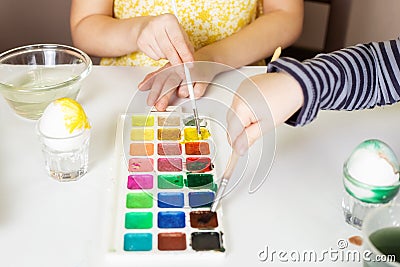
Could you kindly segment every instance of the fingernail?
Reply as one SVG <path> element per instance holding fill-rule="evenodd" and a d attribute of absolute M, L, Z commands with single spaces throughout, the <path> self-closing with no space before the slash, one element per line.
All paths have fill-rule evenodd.
<path fill-rule="evenodd" d="M 145 88 L 146 82 L 143 82 L 143 81 L 138 84 L 138 89 L 143 91 L 147 90 L 146 86 Z"/>
<path fill-rule="evenodd" d="M 164 111 L 165 110 L 165 106 L 164 108 L 165 104 L 164 106 L 163 103 L 158 102 L 155 106 L 158 111 Z"/>

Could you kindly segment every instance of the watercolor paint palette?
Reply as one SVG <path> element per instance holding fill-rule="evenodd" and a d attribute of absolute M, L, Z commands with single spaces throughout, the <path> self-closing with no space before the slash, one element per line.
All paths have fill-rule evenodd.
<path fill-rule="evenodd" d="M 182 113 L 179 108 L 169 107 L 166 112 L 158 112 L 154 111 L 141 114 L 125 114 L 120 116 L 117 128 L 116 141 L 116 178 L 114 184 L 112 222 L 110 226 L 112 234 L 109 239 L 108 252 L 115 255 L 151 258 L 152 254 L 182 256 L 207 255 L 220 257 L 225 255 L 225 249 L 221 207 L 215 214 L 209 211 L 217 190 L 216 155 L 216 148 L 211 135 L 210 123 L 205 122 L 201 129 L 201 136 L 198 135 L 189 114 Z"/>

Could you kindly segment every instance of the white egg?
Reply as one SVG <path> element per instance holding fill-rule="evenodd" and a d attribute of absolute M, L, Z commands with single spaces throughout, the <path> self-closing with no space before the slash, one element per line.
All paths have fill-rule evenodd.
<path fill-rule="evenodd" d="M 90 125 L 87 117 L 83 109 L 79 103 L 74 100 L 67 98 L 63 98 L 54 101 L 48 105 L 38 123 L 38 131 L 42 138 L 44 144 L 53 149 L 59 151 L 67 151 L 79 149 L 87 139 L 87 135 L 89 134 Z"/>
<path fill-rule="evenodd" d="M 370 149 L 358 148 L 352 155 L 348 162 L 348 171 L 351 176 L 355 179 L 365 184 L 377 186 L 387 186 L 392 185 L 399 181 L 399 175 L 396 171 L 394 167 L 385 156 L 381 153 L 377 153 Z"/>
<path fill-rule="evenodd" d="M 66 126 L 65 121 L 65 114 L 62 110 L 62 106 L 55 102 L 53 102 L 48 105 L 43 114 L 40 120 L 39 129 L 42 134 L 49 137 L 56 138 L 64 138 L 72 136 L 78 133 L 83 131 L 83 129 L 77 129 L 70 133 Z"/>

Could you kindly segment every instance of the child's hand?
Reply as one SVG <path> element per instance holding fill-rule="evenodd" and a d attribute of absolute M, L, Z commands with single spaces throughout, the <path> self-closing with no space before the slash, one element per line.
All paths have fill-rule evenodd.
<path fill-rule="evenodd" d="M 254 76 L 246 80 L 240 85 L 234 98 L 230 109 L 227 115 L 228 138 L 234 150 L 243 155 L 252 144 L 262 135 L 284 122 L 300 108 L 303 104 L 303 93 L 301 87 L 294 78 L 284 73 L 272 73 L 268 74 L 263 74 Z"/>
<path fill-rule="evenodd" d="M 189 96 L 188 89 L 183 64 L 173 66 L 169 63 L 163 67 L 156 71 L 149 73 L 138 86 L 139 90 L 143 91 L 150 90 L 147 100 L 147 104 L 150 106 L 155 106 L 158 111 L 164 111 L 167 107 L 174 93 L 181 98 L 185 98 Z M 222 72 L 229 70 L 227 66 L 210 62 L 196 62 L 187 63 L 192 79 L 195 98 L 199 98 L 204 95 L 206 89 L 216 75 Z"/>
<path fill-rule="evenodd" d="M 140 30 L 137 41 L 138 48 L 148 56 L 155 60 L 166 59 L 173 65 L 185 62 L 190 62 L 194 60 L 194 49 L 186 33 L 174 15 L 170 14 L 164 14 L 157 16 L 150 16 L 148 21 Z"/>

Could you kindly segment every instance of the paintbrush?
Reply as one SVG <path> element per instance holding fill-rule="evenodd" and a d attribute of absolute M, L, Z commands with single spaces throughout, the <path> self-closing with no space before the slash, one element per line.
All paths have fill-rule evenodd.
<path fill-rule="evenodd" d="M 236 165 L 239 158 L 239 154 L 237 154 L 232 148 L 232 152 L 230 158 L 230 159 L 223 175 L 213 203 L 211 207 L 211 212 L 216 212 L 217 206 L 218 208 L 219 203 L 222 198 L 229 180 L 231 177 Z"/>
<path fill-rule="evenodd" d="M 192 105 L 193 112 L 195 125 L 200 139 L 201 134 L 199 118 L 196 103 L 194 92 L 193 84 L 191 78 L 190 72 L 188 67 L 187 67 L 186 63 L 183 63 L 187 84 L 189 95 L 190 100 Z"/>
<path fill-rule="evenodd" d="M 273 55 L 270 61 L 271 62 L 272 62 L 279 58 L 281 54 L 281 47 L 277 47 L 275 50 Z"/>
<path fill-rule="evenodd" d="M 210 218 L 212 214 L 214 212 L 215 212 L 224 193 L 226 187 L 233 172 L 238 160 L 239 156 L 232 148 L 232 152 L 230 158 L 230 159 L 223 175 L 213 203 L 211 207 L 211 213 Z M 279 57 L 281 53 L 281 47 L 278 47 L 274 52 L 270 62 L 274 61 L 279 58 Z M 206 219 L 208 218 L 203 218 Z"/>
<path fill-rule="evenodd" d="M 190 72 L 188 67 L 187 67 L 186 63 L 183 63 L 185 76 L 187 84 L 190 99 L 193 111 L 194 118 L 196 129 L 200 140 L 201 134 L 200 125 L 197 107 L 195 98 L 193 85 Z M 174 14 L 178 21 L 181 23 L 178 15 L 176 2 L 175 0 L 171 0 L 171 4 L 173 9 Z"/>

